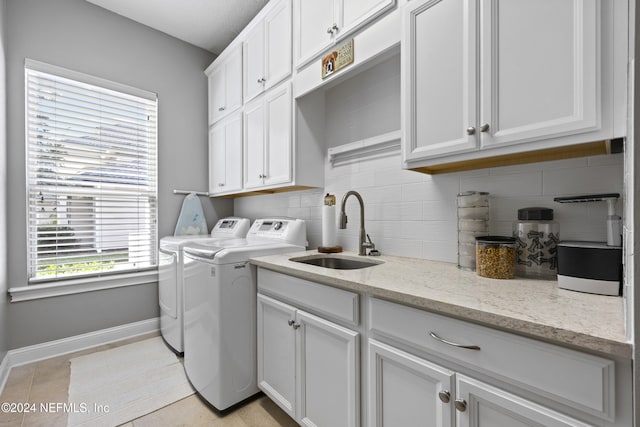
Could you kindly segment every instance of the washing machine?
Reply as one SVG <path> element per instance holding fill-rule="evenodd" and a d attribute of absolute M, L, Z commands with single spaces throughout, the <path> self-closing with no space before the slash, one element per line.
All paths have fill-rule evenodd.
<path fill-rule="evenodd" d="M 183 279 L 182 275 L 183 263 L 183 246 L 192 241 L 209 241 L 214 242 L 245 237 L 250 227 L 250 220 L 245 218 L 228 217 L 220 220 L 216 223 L 209 235 L 173 236 L 168 236 L 161 239 L 159 247 L 159 291 L 160 323 L 161 333 L 164 339 L 175 352 L 183 354 Z"/>
<path fill-rule="evenodd" d="M 256 324 L 257 296 L 256 267 L 248 263 L 251 257 L 305 250 L 306 244 L 306 226 L 303 220 L 281 219 L 258 219 L 253 223 L 245 239 L 224 241 L 217 244 L 204 241 L 194 241 L 184 246 L 184 281 L 185 315 L 184 333 L 185 353 L 184 364 L 187 376 L 198 394 L 221 412 L 259 392 L 257 385 L 257 345 Z"/>

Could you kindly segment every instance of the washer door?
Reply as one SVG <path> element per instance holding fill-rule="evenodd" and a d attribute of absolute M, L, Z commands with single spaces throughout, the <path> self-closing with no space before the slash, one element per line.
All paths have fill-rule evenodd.
<path fill-rule="evenodd" d="M 178 265 L 177 254 L 160 249 L 159 254 L 159 303 L 162 314 L 169 316 L 175 320 L 177 317 L 177 269 Z"/>

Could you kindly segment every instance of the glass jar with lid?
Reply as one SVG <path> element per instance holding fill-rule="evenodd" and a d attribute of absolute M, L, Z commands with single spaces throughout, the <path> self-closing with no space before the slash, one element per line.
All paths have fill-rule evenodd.
<path fill-rule="evenodd" d="M 541 207 L 530 207 L 518 209 L 518 220 L 513 225 L 513 235 L 517 240 L 517 248 L 516 272 L 517 276 L 552 280 L 556 279 L 557 271 L 557 245 L 559 241 L 559 224 L 553 220 L 553 209 Z"/>
<path fill-rule="evenodd" d="M 515 275 L 516 245 L 516 238 L 505 236 L 484 236 L 476 238 L 476 271 L 477 275 L 490 278 L 501 279 L 512 279 Z"/>

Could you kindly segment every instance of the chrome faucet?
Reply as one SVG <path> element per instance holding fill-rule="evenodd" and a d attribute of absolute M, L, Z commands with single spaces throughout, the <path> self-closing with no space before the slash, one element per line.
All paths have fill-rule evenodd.
<path fill-rule="evenodd" d="M 360 223 L 359 246 L 359 255 L 367 255 L 366 250 L 367 248 L 371 249 L 370 255 L 379 255 L 380 253 L 375 248 L 375 246 L 366 232 L 364 225 L 365 222 L 364 217 L 364 203 L 362 197 L 358 192 L 352 190 L 345 193 L 342 199 L 339 220 L 339 229 L 346 229 L 347 221 L 347 216 L 345 212 L 345 207 L 347 198 L 352 195 L 356 197 L 360 205 Z"/>

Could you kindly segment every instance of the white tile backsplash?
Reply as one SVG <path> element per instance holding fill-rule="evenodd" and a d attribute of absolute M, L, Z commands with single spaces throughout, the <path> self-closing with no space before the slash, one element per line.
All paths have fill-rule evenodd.
<path fill-rule="evenodd" d="M 400 154 L 389 156 L 334 166 L 325 161 L 325 187 L 320 189 L 234 199 L 235 214 L 255 218 L 275 214 L 298 217 L 307 221 L 309 247 L 314 248 L 321 244 L 321 207 L 324 194 L 328 192 L 336 195 L 339 210 L 340 200 L 347 190 L 356 190 L 362 195 L 365 205 L 366 230 L 382 253 L 457 263 L 457 229 L 456 196 L 460 191 L 475 190 L 490 192 L 490 233 L 510 236 L 519 208 L 537 206 L 552 208 L 560 228 L 561 239 L 606 241 L 606 203 L 562 204 L 553 201 L 553 197 L 601 192 L 623 192 L 623 155 L 598 156 L 493 168 L 440 175 L 427 175 L 401 169 Z M 328 148 L 400 129 L 399 60 L 393 58 L 325 91 L 325 133 Z M 336 232 L 338 243 L 348 250 L 357 251 L 359 216 L 359 205 L 353 197 L 347 202 L 348 227 Z M 620 215 L 623 206 L 620 201 L 617 208 Z"/>

